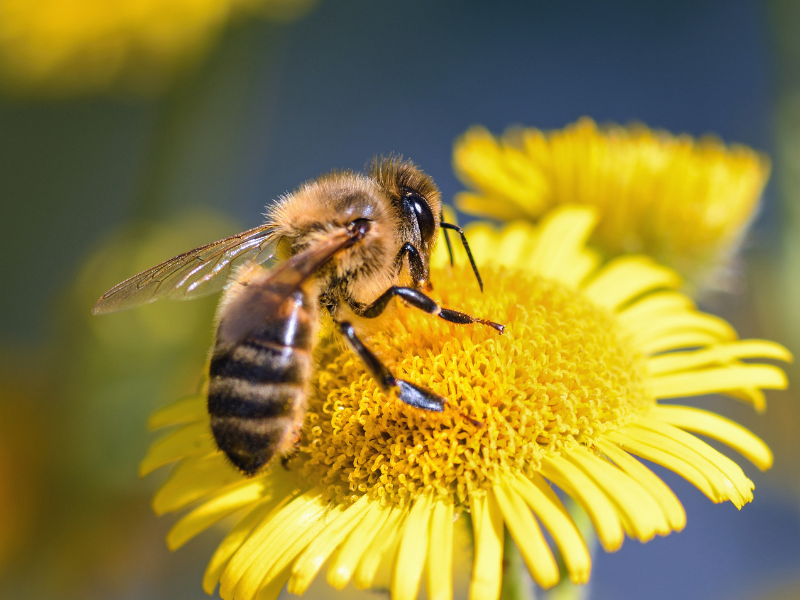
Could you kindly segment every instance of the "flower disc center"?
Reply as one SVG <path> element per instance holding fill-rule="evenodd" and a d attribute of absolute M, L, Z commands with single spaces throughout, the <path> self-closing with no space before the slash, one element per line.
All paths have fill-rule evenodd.
<path fill-rule="evenodd" d="M 401 304 L 365 342 L 396 376 L 432 390 L 449 400 L 443 413 L 427 412 L 404 404 L 395 395 L 382 392 L 358 358 L 333 338 L 323 338 L 316 352 L 317 366 L 299 453 L 307 476 L 340 501 L 369 492 L 382 500 L 397 503 L 425 488 L 464 504 L 469 490 L 489 486 L 503 470 L 534 474 L 544 455 L 575 444 L 589 444 L 606 430 L 618 428 L 653 402 L 645 387 L 645 361 L 619 327 L 613 315 L 590 302 L 581 292 L 523 273 L 484 267 L 485 293 L 481 294 L 469 269 L 433 270 L 434 296 L 441 305 L 507 325 L 504 335 L 482 325 L 455 325 Z"/>

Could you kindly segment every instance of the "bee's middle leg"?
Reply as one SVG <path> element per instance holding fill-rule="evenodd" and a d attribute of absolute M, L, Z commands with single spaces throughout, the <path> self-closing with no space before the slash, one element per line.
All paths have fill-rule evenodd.
<path fill-rule="evenodd" d="M 353 352 L 357 354 L 365 364 L 372 375 L 384 391 L 388 391 L 393 388 L 397 390 L 398 396 L 402 401 L 411 406 L 425 410 L 436 412 L 443 412 L 446 399 L 431 391 L 404 380 L 395 378 L 391 372 L 363 343 L 357 336 L 353 327 L 349 322 L 337 322 L 339 330 Z"/>
<path fill-rule="evenodd" d="M 419 290 L 408 287 L 392 286 L 370 305 L 363 307 L 352 307 L 355 313 L 366 318 L 375 318 L 382 313 L 391 299 L 396 296 L 400 298 L 412 306 L 450 322 L 458 324 L 466 324 L 477 323 L 489 326 L 501 333 L 504 333 L 504 325 L 471 316 L 463 312 L 441 307 L 431 298 Z"/>

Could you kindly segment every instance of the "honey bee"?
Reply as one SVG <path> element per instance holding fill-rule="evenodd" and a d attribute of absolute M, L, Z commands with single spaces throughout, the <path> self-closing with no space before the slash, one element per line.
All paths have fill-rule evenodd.
<path fill-rule="evenodd" d="M 456 324 L 483 324 L 503 333 L 502 325 L 441 306 L 423 292 L 433 289 L 429 279 L 429 259 L 439 231 L 443 229 L 452 263 L 452 254 L 446 229 L 458 232 L 482 291 L 482 281 L 461 228 L 443 221 L 440 194 L 432 179 L 409 161 L 392 157 L 375 160 L 366 174 L 349 171 L 335 172 L 307 182 L 269 207 L 264 225 L 176 256 L 113 287 L 100 298 L 92 310 L 94 314 L 114 312 L 163 298 L 182 300 L 195 298 L 226 289 L 218 308 L 216 336 L 209 363 L 207 403 L 213 437 L 233 465 L 250 477 L 277 456 L 287 457 L 293 452 L 304 417 L 313 369 L 312 355 L 321 315 L 328 314 L 351 350 L 357 354 L 383 391 L 395 390 L 400 400 L 421 410 L 442 412 L 448 401 L 431 391 L 395 377 L 358 337 L 357 328 L 380 315 L 395 297 L 434 316 Z"/>

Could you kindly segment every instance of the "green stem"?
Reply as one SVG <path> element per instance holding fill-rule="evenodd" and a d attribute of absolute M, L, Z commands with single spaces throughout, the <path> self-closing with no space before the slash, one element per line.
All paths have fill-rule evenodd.
<path fill-rule="evenodd" d="M 501 600 L 536 600 L 536 595 L 531 578 L 517 546 L 506 529 L 504 535 L 503 574 L 501 593 Z"/>

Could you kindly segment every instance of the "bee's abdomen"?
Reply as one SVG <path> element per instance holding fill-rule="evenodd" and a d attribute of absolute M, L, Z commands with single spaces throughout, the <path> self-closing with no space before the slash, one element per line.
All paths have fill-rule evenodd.
<path fill-rule="evenodd" d="M 308 319 L 299 318 L 291 326 L 295 335 L 283 337 L 284 344 L 279 343 L 275 330 L 283 324 L 275 323 L 230 347 L 217 346 L 210 362 L 208 402 L 212 431 L 218 446 L 238 468 L 248 475 L 252 475 L 279 451 L 290 447 L 304 412 L 306 397 L 306 385 L 311 375 L 311 334 Z"/>
<path fill-rule="evenodd" d="M 303 383 L 307 377 L 310 364 L 309 352 L 310 348 L 283 345 L 253 337 L 249 337 L 229 350 L 217 348 L 212 356 L 208 373 L 212 379 L 217 378 L 230 386 L 237 382 L 242 383 L 242 392 L 247 395 L 247 390 L 267 384 L 284 384 L 289 385 Z"/>

